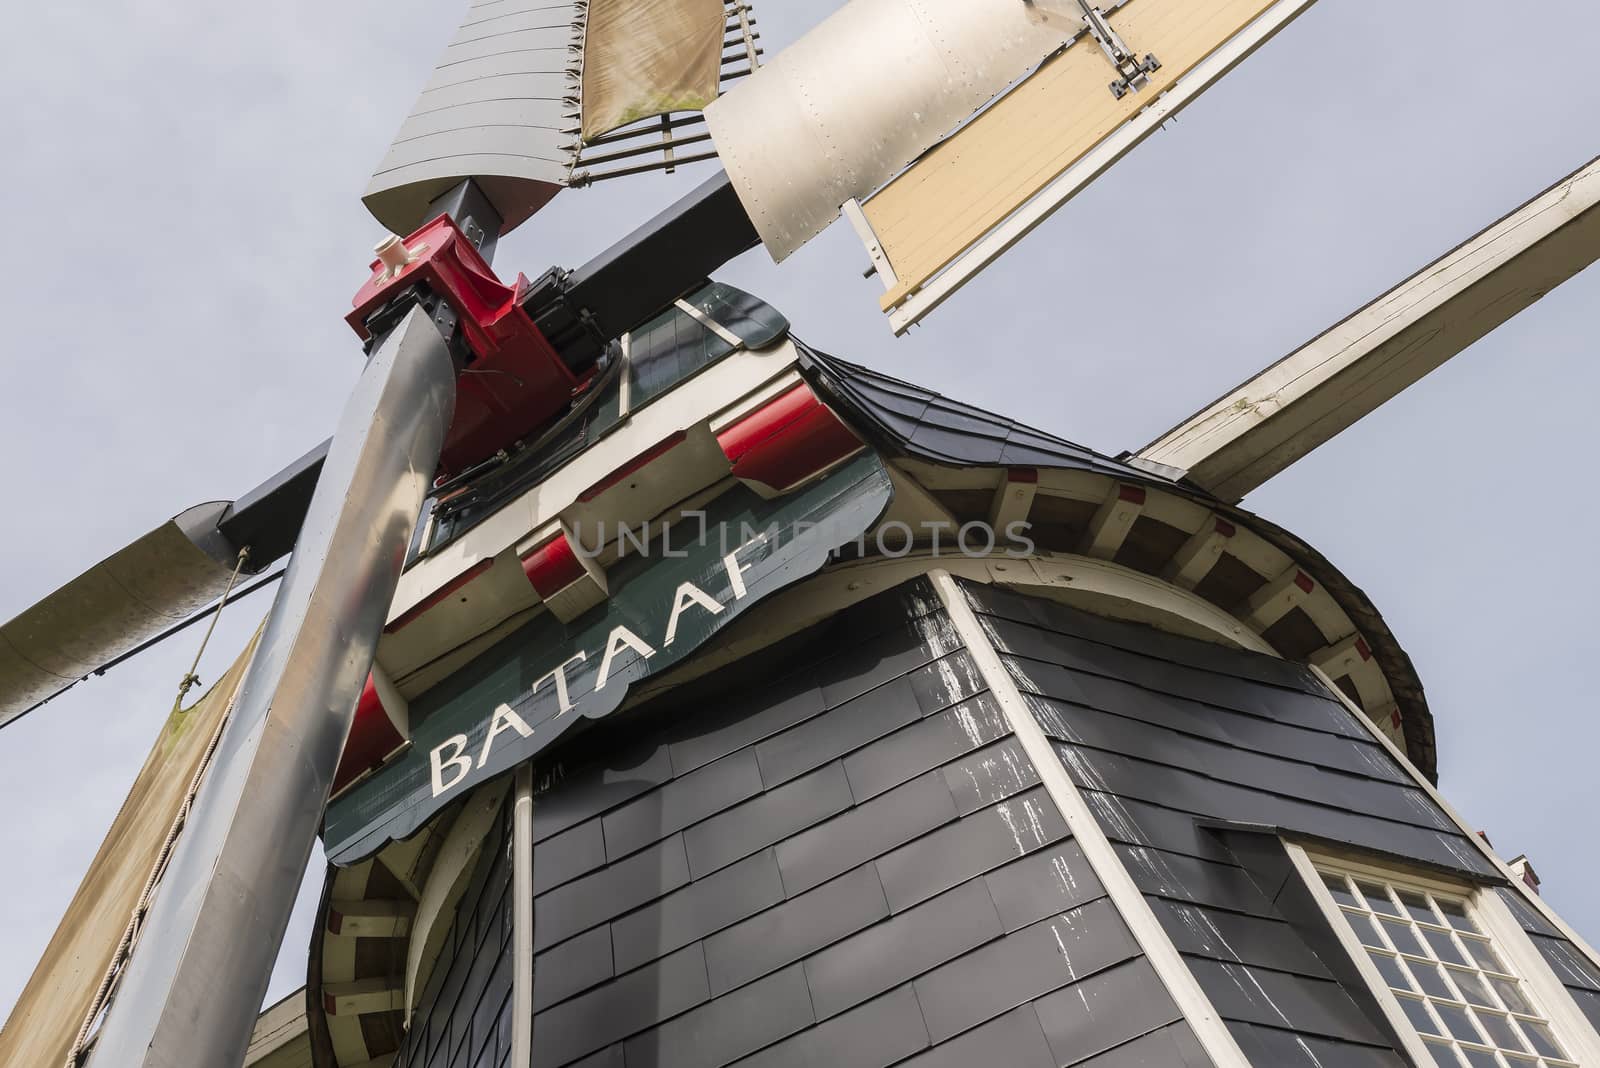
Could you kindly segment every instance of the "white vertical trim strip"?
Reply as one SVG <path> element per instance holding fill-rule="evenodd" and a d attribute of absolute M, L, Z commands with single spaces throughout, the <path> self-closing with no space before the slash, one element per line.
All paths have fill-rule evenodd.
<path fill-rule="evenodd" d="M 620 374 L 619 391 L 619 419 L 625 419 L 631 411 L 632 400 L 631 393 L 631 350 L 632 332 L 624 333 L 620 340 L 620 353 L 623 366 Z"/>
<path fill-rule="evenodd" d="M 533 885 L 533 771 L 531 763 L 525 763 L 516 770 L 513 809 L 512 860 L 513 874 L 513 936 L 514 950 L 512 992 L 513 1015 L 511 1068 L 531 1068 L 532 1062 L 534 934 Z"/>
<path fill-rule="evenodd" d="M 1493 942 L 1502 948 L 1511 959 L 1519 975 L 1533 991 L 1536 1008 L 1548 1013 L 1549 1021 L 1557 1036 L 1566 1047 L 1568 1058 L 1586 1065 L 1600 1064 L 1600 1036 L 1505 903 L 1493 889 L 1483 888 L 1474 895 L 1473 905 Z"/>
<path fill-rule="evenodd" d="M 1323 670 L 1310 664 L 1310 669 L 1413 779 L 1415 784 L 1431 798 L 1490 863 L 1511 884 L 1511 888 L 1533 909 L 1548 921 L 1595 965 L 1600 968 L 1600 955 L 1536 894 L 1531 893 L 1523 882 L 1489 846 L 1409 759 L 1348 697 Z"/>
<path fill-rule="evenodd" d="M 892 290 L 899 285 L 899 279 L 880 243 L 874 229 L 864 214 L 859 199 L 851 198 L 841 206 L 841 213 L 850 223 L 861 240 L 878 275 L 886 290 Z"/>
<path fill-rule="evenodd" d="M 1389 991 L 1387 983 L 1342 915 L 1337 903 L 1321 879 L 1305 849 L 1293 841 L 1280 839 L 1297 873 L 1327 917 L 1342 946 L 1379 1004 L 1394 1033 L 1400 1038 L 1404 1051 L 1415 1065 L 1424 1066 L 1436 1063 L 1426 1045 Z"/>
<path fill-rule="evenodd" d="M 726 343 L 737 349 L 742 348 L 744 344 L 740 338 L 726 327 L 716 321 L 703 311 L 688 301 L 680 298 L 675 303 L 676 307 L 695 320 Z"/>
<path fill-rule="evenodd" d="M 949 572 L 939 567 L 928 573 L 969 653 L 1078 844 L 1145 955 L 1216 1068 L 1248 1068 L 1250 1063 L 1189 969 L 1124 866 L 1025 703 L 957 583 Z"/>

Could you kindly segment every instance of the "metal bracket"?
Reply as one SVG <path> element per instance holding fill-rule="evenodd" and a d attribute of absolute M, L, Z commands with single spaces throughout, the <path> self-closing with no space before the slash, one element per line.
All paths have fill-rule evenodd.
<path fill-rule="evenodd" d="M 1098 43 L 1120 76 L 1117 80 L 1110 83 L 1110 91 L 1119 101 L 1130 92 L 1142 89 L 1148 82 L 1148 76 L 1161 68 L 1161 62 L 1152 54 L 1146 54 L 1141 61 L 1127 46 L 1107 20 L 1103 11 L 1091 5 L 1089 0 L 1078 0 L 1086 28 Z"/>

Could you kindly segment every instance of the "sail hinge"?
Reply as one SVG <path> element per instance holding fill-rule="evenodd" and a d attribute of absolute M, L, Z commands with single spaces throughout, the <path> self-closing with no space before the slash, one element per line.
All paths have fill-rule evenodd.
<path fill-rule="evenodd" d="M 1147 54 L 1141 59 L 1125 43 L 1108 21 L 1104 12 L 1086 0 L 1078 0 L 1086 28 L 1098 43 L 1120 77 L 1109 84 L 1112 93 L 1119 101 L 1130 92 L 1137 92 L 1148 83 L 1149 75 L 1159 70 L 1162 65 L 1154 54 Z"/>

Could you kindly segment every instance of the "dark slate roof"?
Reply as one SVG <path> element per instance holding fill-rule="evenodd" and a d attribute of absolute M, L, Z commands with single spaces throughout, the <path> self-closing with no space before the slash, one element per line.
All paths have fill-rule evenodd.
<path fill-rule="evenodd" d="M 918 459 L 949 466 L 1039 467 L 1080 469 L 1142 482 L 1162 482 L 1151 474 L 1080 445 L 873 370 L 813 350 L 796 341 L 802 355 L 801 366 L 856 418 L 852 423 L 896 445 L 898 451 Z"/>
<path fill-rule="evenodd" d="M 1431 780 L 1438 780 L 1434 722 L 1415 668 L 1372 601 L 1319 552 L 1303 540 L 1251 512 L 1219 501 L 1191 482 L 1170 480 L 1080 445 L 873 370 L 814 350 L 795 338 L 804 371 L 820 386 L 857 430 L 890 452 L 946 466 L 1006 466 L 1085 470 L 1186 495 L 1247 526 L 1300 563 L 1321 582 L 1369 641 L 1402 710 L 1408 757 Z"/>
<path fill-rule="evenodd" d="M 1504 881 L 1497 871 L 1340 701 L 1301 666 L 1084 614 L 1057 603 L 993 587 L 963 584 L 966 594 L 1069 774 L 1195 975 L 1254 1063 L 1294 1068 L 1334 1065 L 1400 1065 L 1379 1012 L 1358 1002 L 1364 985 L 1329 971 L 1343 951 L 1329 952 L 1285 890 L 1291 877 L 1282 863 L 1266 867 L 1224 828 L 1247 824 L 1300 838 L 1433 867 L 1484 885 Z M 1572 988 L 1600 991 L 1600 976 L 1585 968 L 1567 976 Z"/>

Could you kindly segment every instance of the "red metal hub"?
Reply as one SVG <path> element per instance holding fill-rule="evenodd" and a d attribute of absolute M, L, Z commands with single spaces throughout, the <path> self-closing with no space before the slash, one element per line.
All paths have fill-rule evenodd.
<path fill-rule="evenodd" d="M 452 475 L 487 458 L 536 429 L 568 406 L 573 393 L 588 377 L 575 375 L 534 324 L 521 303 L 529 281 L 520 273 L 514 285 L 504 284 L 448 216 L 440 216 L 404 239 L 403 248 L 373 262 L 372 275 L 355 296 L 347 321 L 364 340 L 370 335 L 366 324 L 372 315 L 410 287 L 421 285 L 444 300 L 455 313 L 470 357 L 458 379 L 456 412 L 441 455 L 441 472 Z"/>

